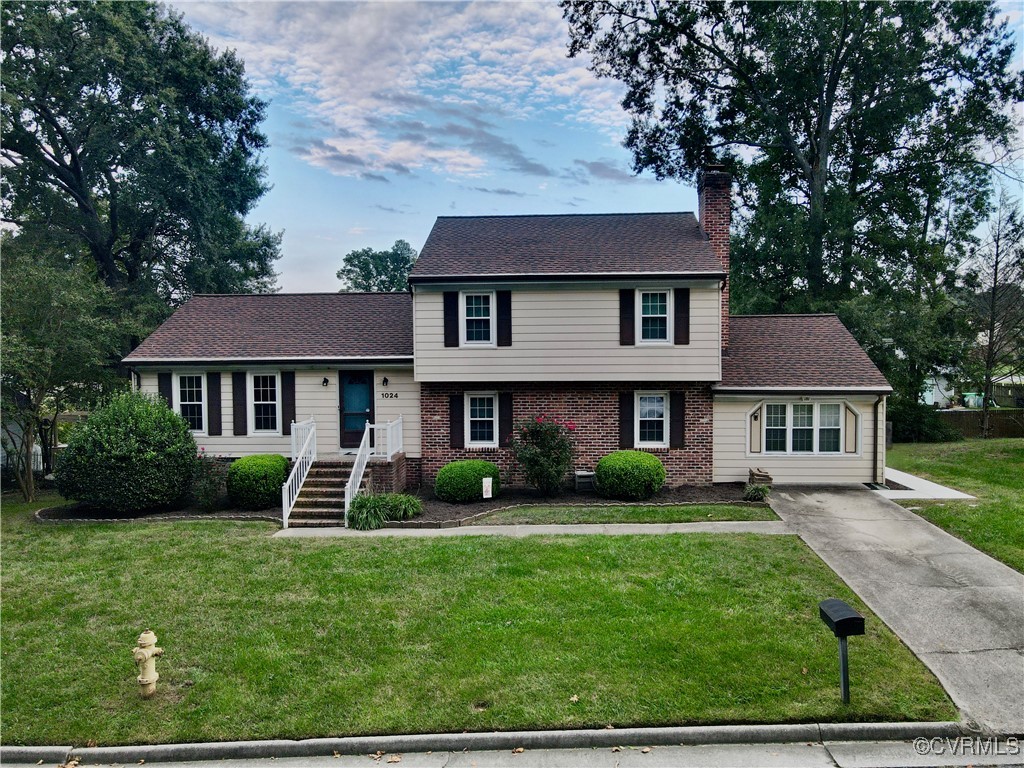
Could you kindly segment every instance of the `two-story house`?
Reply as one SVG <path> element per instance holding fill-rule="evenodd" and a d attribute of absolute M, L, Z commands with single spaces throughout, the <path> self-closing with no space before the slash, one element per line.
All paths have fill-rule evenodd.
<path fill-rule="evenodd" d="M 884 415 L 888 383 L 835 315 L 729 316 L 730 176 L 710 167 L 699 181 L 699 213 L 438 217 L 410 277 L 409 294 L 284 294 L 241 296 L 195 296 L 126 358 L 141 390 L 159 393 L 192 424 L 198 443 L 211 453 L 230 455 L 293 451 L 292 421 L 315 420 L 317 457 L 357 455 L 365 433 L 374 443 L 379 460 L 401 463 L 393 483 L 429 485 L 444 463 L 467 456 L 493 460 L 516 481 L 506 439 L 515 422 L 547 413 L 576 422 L 576 469 L 592 469 L 601 456 L 623 447 L 654 452 L 663 460 L 670 485 L 744 481 L 751 467 L 762 467 L 780 483 L 883 481 Z"/>

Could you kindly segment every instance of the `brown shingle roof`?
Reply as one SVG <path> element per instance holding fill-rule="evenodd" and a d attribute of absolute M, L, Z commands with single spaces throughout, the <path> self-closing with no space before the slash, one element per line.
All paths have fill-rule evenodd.
<path fill-rule="evenodd" d="M 891 386 L 836 315 L 774 315 L 734 316 L 730 317 L 729 354 L 723 357 L 723 379 L 715 389 L 749 389 L 778 388 L 836 390 L 855 388 L 881 392 L 891 391 Z"/>
<path fill-rule="evenodd" d="M 457 277 L 620 275 L 647 273 L 663 275 L 704 274 L 721 275 L 722 268 L 693 213 L 669 213 L 444 217 L 436 220 L 410 277 L 410 282 Z"/>
<path fill-rule="evenodd" d="M 226 295 L 197 295 L 182 306 L 124 360 L 128 363 L 201 360 L 273 360 L 413 357 L 411 296 L 407 293 L 362 294 L 354 293 L 315 293 L 309 294 Z"/>

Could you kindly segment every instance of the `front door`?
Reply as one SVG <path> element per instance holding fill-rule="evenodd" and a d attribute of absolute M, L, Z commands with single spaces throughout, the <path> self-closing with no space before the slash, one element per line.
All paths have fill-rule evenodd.
<path fill-rule="evenodd" d="M 342 448 L 358 448 L 364 432 L 366 423 L 374 420 L 373 399 L 373 371 L 339 371 L 339 379 L 341 434 L 340 444 Z"/>

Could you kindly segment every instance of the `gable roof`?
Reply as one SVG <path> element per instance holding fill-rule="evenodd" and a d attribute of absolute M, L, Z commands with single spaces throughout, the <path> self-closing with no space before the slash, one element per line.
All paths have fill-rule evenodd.
<path fill-rule="evenodd" d="M 413 353 L 412 299 L 410 294 L 404 293 L 331 293 L 240 295 L 197 295 L 184 304 L 124 360 L 127 364 L 216 361 L 298 361 L 393 358 L 411 361 Z"/>
<path fill-rule="evenodd" d="M 722 358 L 723 380 L 713 388 L 717 391 L 744 391 L 782 389 L 797 391 L 861 391 L 883 393 L 891 391 L 889 383 L 835 314 L 816 315 L 759 315 L 730 317 L 729 352 Z"/>
<path fill-rule="evenodd" d="M 550 279 L 556 277 L 614 277 L 620 275 L 693 276 L 724 277 L 722 266 L 693 213 L 667 213 L 438 217 L 424 245 L 410 276 L 410 284 L 486 278 L 524 279 Z"/>

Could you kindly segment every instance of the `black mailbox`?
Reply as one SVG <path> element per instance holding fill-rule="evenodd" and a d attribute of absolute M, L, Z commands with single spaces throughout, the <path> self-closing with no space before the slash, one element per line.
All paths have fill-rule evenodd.
<path fill-rule="evenodd" d="M 820 615 L 821 619 L 833 632 L 835 636 L 841 638 L 865 634 L 865 626 L 864 617 L 844 601 L 837 599 L 828 599 L 819 603 Z"/>

